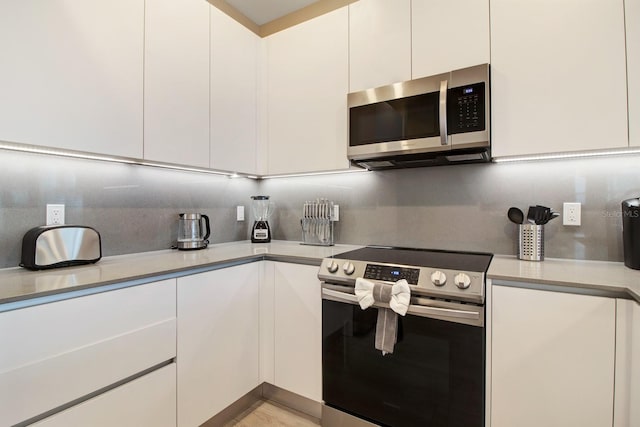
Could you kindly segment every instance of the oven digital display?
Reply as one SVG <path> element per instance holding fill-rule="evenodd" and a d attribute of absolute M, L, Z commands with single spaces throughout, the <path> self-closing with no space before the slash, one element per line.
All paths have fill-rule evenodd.
<path fill-rule="evenodd" d="M 393 266 L 387 266 L 375 264 L 367 264 L 365 271 L 364 278 L 368 279 L 386 281 L 395 282 L 401 279 L 405 279 L 410 284 L 417 285 L 419 276 L 419 269 Z"/>

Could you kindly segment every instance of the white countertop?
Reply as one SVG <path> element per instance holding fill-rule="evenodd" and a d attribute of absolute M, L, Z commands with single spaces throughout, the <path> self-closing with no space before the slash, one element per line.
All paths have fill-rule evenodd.
<path fill-rule="evenodd" d="M 590 261 L 582 260 L 552 259 L 546 258 L 543 262 L 522 261 L 513 256 L 495 255 L 488 270 L 487 277 L 495 281 L 521 282 L 566 287 L 597 290 L 605 292 L 626 294 L 640 303 L 640 270 L 634 270 L 627 267 L 621 262 Z"/>
<path fill-rule="evenodd" d="M 253 244 L 248 241 L 209 245 L 208 249 L 193 251 L 166 250 L 106 257 L 102 258 L 97 264 L 39 271 L 29 271 L 20 267 L 0 269 L 0 304 L 135 280 L 149 280 L 165 275 L 183 275 L 199 269 L 211 269 L 228 264 L 247 262 L 254 260 L 268 259 L 320 265 L 321 259 L 361 247 L 353 245 L 338 245 L 327 247 L 302 245 L 298 242 L 276 241 L 266 244 Z M 512 256 L 495 255 L 491 263 L 487 277 L 495 282 L 515 282 L 594 290 L 614 294 L 623 294 L 640 302 L 640 271 L 627 268 L 623 263 L 613 262 L 555 259 L 546 259 L 541 262 L 522 261 Z"/>
<path fill-rule="evenodd" d="M 0 269 L 0 303 L 4 303 L 115 283 L 155 277 L 168 274 L 177 274 L 200 268 L 213 267 L 217 265 L 238 262 L 247 262 L 265 258 L 302 263 L 319 264 L 323 258 L 361 247 L 350 245 L 338 245 L 326 247 L 302 245 L 298 242 L 276 241 L 265 244 L 253 244 L 249 241 L 212 244 L 207 249 L 192 251 L 166 250 L 106 257 L 100 259 L 96 264 L 38 271 L 30 271 L 20 267 Z"/>

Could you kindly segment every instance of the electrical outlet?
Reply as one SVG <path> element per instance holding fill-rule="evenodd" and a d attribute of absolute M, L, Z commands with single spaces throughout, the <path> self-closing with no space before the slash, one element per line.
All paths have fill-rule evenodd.
<path fill-rule="evenodd" d="M 335 204 L 333 207 L 333 215 L 332 220 L 335 221 L 339 221 L 339 205 Z"/>
<path fill-rule="evenodd" d="M 581 226 L 581 203 L 563 203 L 563 225 L 572 226 Z"/>
<path fill-rule="evenodd" d="M 46 204 L 46 225 L 61 225 L 65 224 L 65 204 Z"/>
<path fill-rule="evenodd" d="M 240 205 L 238 206 L 237 207 L 237 221 L 244 221 L 245 219 L 245 217 L 244 206 Z"/>

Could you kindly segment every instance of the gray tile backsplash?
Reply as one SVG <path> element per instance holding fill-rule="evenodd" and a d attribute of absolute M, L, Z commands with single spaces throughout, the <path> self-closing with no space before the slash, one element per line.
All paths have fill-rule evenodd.
<path fill-rule="evenodd" d="M 187 211 L 200 212 L 210 215 L 212 232 L 210 240 L 215 243 L 247 239 L 247 222 L 235 222 L 236 205 L 243 204 L 248 206 L 249 196 L 256 191 L 258 183 L 254 180 L 229 178 L 220 176 L 123 164 L 0 151 L 0 267 L 11 267 L 19 264 L 22 236 L 28 229 L 45 224 L 45 207 L 47 203 L 65 203 L 65 223 L 92 226 L 101 233 L 103 256 L 149 251 L 169 248 L 176 241 L 178 213 Z"/>
<path fill-rule="evenodd" d="M 65 203 L 67 223 L 94 226 L 101 234 L 104 256 L 170 248 L 176 237 L 177 214 L 186 211 L 206 212 L 212 219 L 212 243 L 248 239 L 251 222 L 250 195 L 269 194 L 277 207 L 271 222 L 274 239 L 300 241 L 300 215 L 304 201 L 324 196 L 340 204 L 340 221 L 335 229 L 337 243 L 378 244 L 483 251 L 505 254 L 515 254 L 516 227 L 506 219 L 506 211 L 511 205 L 526 210 L 529 205 L 542 204 L 561 211 L 563 201 L 582 202 L 582 227 L 564 227 L 559 217 L 546 227 L 546 257 L 622 261 L 620 201 L 640 195 L 640 156 L 525 163 L 470 165 L 262 180 L 234 179 L 205 174 L 166 170 L 156 168 L 1 151 L 0 156 L 0 267 L 15 267 L 19 261 L 22 235 L 29 229 L 44 223 L 46 203 Z M 236 205 L 245 205 L 247 221 L 236 222 Z"/>
<path fill-rule="evenodd" d="M 526 212 L 529 205 L 545 205 L 561 212 L 563 202 L 582 202 L 582 227 L 565 227 L 559 217 L 546 226 L 546 257 L 622 261 L 621 200 L 640 196 L 640 156 L 630 156 L 576 160 L 468 165 L 375 172 L 358 174 L 264 180 L 260 191 L 271 196 L 277 204 L 274 233 L 277 239 L 300 240 L 300 229 L 298 220 L 304 200 L 326 197 L 340 204 L 341 217 L 336 229 L 337 243 L 376 244 L 461 250 L 487 251 L 502 254 L 516 254 L 516 226 L 507 220 L 506 213 L 510 206 L 517 206 Z"/>

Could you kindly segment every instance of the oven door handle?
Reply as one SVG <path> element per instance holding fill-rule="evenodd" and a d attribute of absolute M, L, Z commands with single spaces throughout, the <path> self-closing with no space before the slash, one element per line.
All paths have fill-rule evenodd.
<path fill-rule="evenodd" d="M 410 304 L 407 311 L 407 314 L 440 319 L 446 319 L 454 321 L 458 320 L 462 323 L 467 323 L 479 326 L 483 326 L 484 322 L 482 308 L 476 311 L 453 309 Z M 359 305 L 357 297 L 355 295 L 330 289 L 322 288 L 322 295 L 323 299 Z M 375 302 L 373 306 L 380 308 L 389 308 L 389 304 L 379 303 Z"/>

